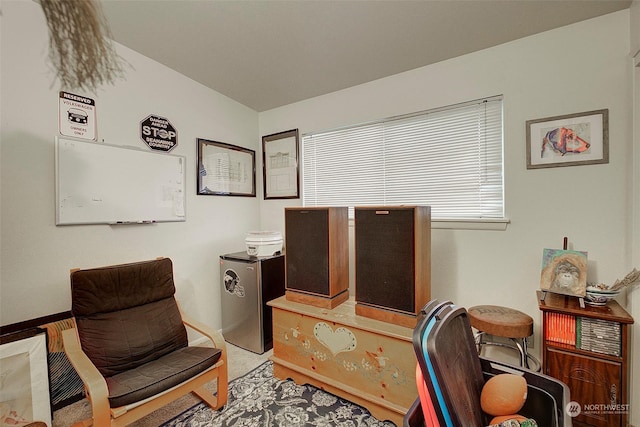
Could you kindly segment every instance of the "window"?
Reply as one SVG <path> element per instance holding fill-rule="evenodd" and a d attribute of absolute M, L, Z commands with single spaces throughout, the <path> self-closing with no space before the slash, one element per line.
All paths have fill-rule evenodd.
<path fill-rule="evenodd" d="M 303 179 L 303 206 L 431 205 L 432 220 L 504 220 L 502 101 L 501 96 L 335 130 L 303 135 L 302 141 Z"/>

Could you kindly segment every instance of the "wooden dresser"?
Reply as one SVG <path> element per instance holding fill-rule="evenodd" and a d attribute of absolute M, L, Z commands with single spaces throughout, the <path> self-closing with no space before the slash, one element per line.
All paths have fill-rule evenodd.
<path fill-rule="evenodd" d="M 332 309 L 317 307 L 287 300 L 284 296 L 269 302 L 273 309 L 273 349 L 274 375 L 280 379 L 289 378 L 300 384 L 308 383 L 349 400 L 366 408 L 379 420 L 390 420 L 401 427 L 403 418 L 418 395 L 415 380 L 416 358 L 412 343 L 413 329 L 361 316 L 355 314 L 355 302 L 352 298 Z"/>
<path fill-rule="evenodd" d="M 578 404 L 573 407 L 573 425 L 602 427 L 627 426 L 629 411 L 629 346 L 630 326 L 635 320 L 615 301 L 610 301 L 604 306 L 590 306 L 580 307 L 578 298 L 548 293 L 544 300 L 539 300 L 539 307 L 543 316 L 542 342 L 543 372 L 564 382 L 570 388 L 570 400 Z"/>

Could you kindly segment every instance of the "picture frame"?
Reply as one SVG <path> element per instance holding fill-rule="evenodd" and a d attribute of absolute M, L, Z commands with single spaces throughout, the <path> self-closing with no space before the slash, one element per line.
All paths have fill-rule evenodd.
<path fill-rule="evenodd" d="M 542 291 L 550 292 L 572 296 L 583 297 L 586 295 L 587 280 L 587 252 L 571 250 L 549 249 L 543 249 L 541 277 L 540 287 Z"/>
<path fill-rule="evenodd" d="M 47 426 L 51 426 L 52 420 L 52 413 L 49 390 L 49 377 L 47 349 L 47 332 L 39 327 L 0 337 L 0 377 L 3 392 L 0 401 L 0 415 L 3 415 L 2 425 L 16 424 L 23 425 L 35 421 L 45 422 Z"/>
<path fill-rule="evenodd" d="M 299 198 L 299 133 L 298 128 L 286 131 L 264 136 L 262 138 L 264 199 L 294 199 Z"/>
<path fill-rule="evenodd" d="M 235 145 L 199 138 L 197 138 L 197 195 L 214 195 L 256 197 L 256 178 L 255 151 Z"/>
<path fill-rule="evenodd" d="M 526 151 L 527 169 L 532 169 L 556 167 L 600 164 L 609 163 L 609 144 L 608 109 L 597 110 L 526 121 Z"/>

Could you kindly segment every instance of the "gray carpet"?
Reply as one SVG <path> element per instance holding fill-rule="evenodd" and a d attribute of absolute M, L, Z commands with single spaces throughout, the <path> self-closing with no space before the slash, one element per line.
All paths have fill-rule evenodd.
<path fill-rule="evenodd" d="M 267 361 L 248 374 L 231 382 L 229 386 L 229 401 L 222 410 L 215 411 L 203 403 L 199 403 L 163 425 L 163 427 L 251 427 L 255 426 L 302 427 L 306 426 L 377 427 L 394 427 L 394 422 L 376 420 L 367 409 L 310 385 L 299 385 L 290 380 L 281 380 L 273 376 L 273 362 Z"/>

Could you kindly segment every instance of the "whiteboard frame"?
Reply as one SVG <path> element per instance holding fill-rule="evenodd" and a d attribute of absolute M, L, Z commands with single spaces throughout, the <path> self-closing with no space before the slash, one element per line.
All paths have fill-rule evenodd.
<path fill-rule="evenodd" d="M 148 224 L 163 222 L 186 222 L 186 169 L 187 165 L 186 156 L 172 154 L 152 152 L 136 147 L 102 143 L 82 139 L 72 138 L 65 136 L 55 136 L 55 158 L 56 222 L 56 226 L 73 225 L 106 224 L 111 225 Z M 117 150 L 122 150 L 122 153 L 130 152 L 139 159 L 141 154 L 148 159 L 153 158 L 145 156 L 155 156 L 168 157 L 179 159 L 177 163 L 179 170 L 176 174 L 176 181 L 173 190 L 183 194 L 177 199 L 173 193 L 171 201 L 172 207 L 167 209 L 172 209 L 173 215 L 148 215 L 156 217 L 126 217 L 122 218 L 116 217 L 97 218 L 89 217 L 85 220 L 81 219 L 68 219 L 63 213 L 63 193 L 68 194 L 61 188 L 63 171 L 61 169 L 60 151 L 63 143 L 70 143 Z M 113 173 L 123 172 L 116 168 Z M 158 190 L 153 188 L 149 190 Z"/>

